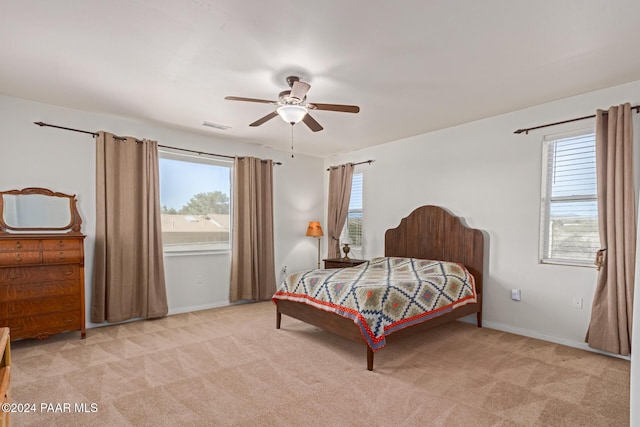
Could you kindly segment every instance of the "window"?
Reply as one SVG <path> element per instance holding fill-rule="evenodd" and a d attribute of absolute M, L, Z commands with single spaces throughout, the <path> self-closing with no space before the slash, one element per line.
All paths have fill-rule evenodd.
<path fill-rule="evenodd" d="M 541 231 L 541 262 L 546 263 L 557 263 L 579 265 L 593 265 L 595 254 L 600 247 L 596 189 L 595 136 L 592 132 L 561 137 L 547 137 L 544 144 Z"/>
<path fill-rule="evenodd" d="M 161 151 L 159 162 L 160 186 L 160 197 L 163 243 L 165 252 L 213 250 L 230 250 L 230 219 L 231 163 L 202 157 L 177 154 Z"/>
<path fill-rule="evenodd" d="M 346 222 L 341 234 L 341 242 L 348 243 L 352 247 L 358 249 L 362 247 L 362 219 L 363 197 L 363 173 L 354 173 L 352 180 L 351 194 L 348 212 Z"/>

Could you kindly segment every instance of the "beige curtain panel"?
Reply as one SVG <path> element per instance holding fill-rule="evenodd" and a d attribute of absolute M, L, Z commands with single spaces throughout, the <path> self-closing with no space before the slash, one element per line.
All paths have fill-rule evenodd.
<path fill-rule="evenodd" d="M 341 256 L 339 239 L 347 217 L 350 199 L 353 173 L 355 168 L 352 163 L 331 167 L 329 178 L 328 209 L 327 231 L 328 239 L 328 249 L 327 258 L 337 258 Z"/>
<path fill-rule="evenodd" d="M 163 261 L 159 193 L 159 182 L 157 142 L 148 140 L 138 141 L 134 138 L 116 138 L 111 134 L 100 131 L 96 144 L 97 193 L 96 208 L 96 232 L 93 295 L 91 318 L 93 323 L 117 322 L 135 318 L 155 318 L 164 316 L 168 312 Z"/>
<path fill-rule="evenodd" d="M 631 106 L 627 104 L 611 108 L 606 112 L 599 109 L 596 114 L 596 166 L 598 207 L 600 240 L 604 255 L 598 276 L 592 309 L 591 318 L 586 340 L 591 347 L 622 355 L 629 355 L 631 351 L 632 322 L 636 248 L 636 208 L 634 188 L 633 155 L 632 149 L 633 141 Z"/>
<path fill-rule="evenodd" d="M 276 290 L 274 254 L 273 195 L 273 161 L 249 157 L 236 157 L 234 161 L 232 247 L 230 297 L 231 302 L 246 300 L 258 301 L 271 299 Z"/>

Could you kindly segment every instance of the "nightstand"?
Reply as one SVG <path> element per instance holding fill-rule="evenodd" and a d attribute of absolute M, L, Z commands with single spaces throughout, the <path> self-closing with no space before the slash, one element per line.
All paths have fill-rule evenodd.
<path fill-rule="evenodd" d="M 353 267 L 361 264 L 367 262 L 367 260 L 357 259 L 348 259 L 336 258 L 334 259 L 324 259 L 324 268 L 329 269 L 344 268 Z"/>

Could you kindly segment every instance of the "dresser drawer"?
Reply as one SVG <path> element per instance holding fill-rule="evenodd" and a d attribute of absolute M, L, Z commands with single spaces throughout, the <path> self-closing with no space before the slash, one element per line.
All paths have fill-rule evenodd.
<path fill-rule="evenodd" d="M 33 337 L 37 337 L 41 335 L 47 336 L 52 333 L 61 332 L 67 330 L 75 330 L 85 327 L 82 324 L 82 316 L 80 310 L 76 310 L 66 312 L 47 314 L 41 314 L 5 320 L 2 322 L 7 324 L 10 328 L 11 338 Z"/>
<path fill-rule="evenodd" d="M 70 295 L 64 296 L 50 297 L 9 302 L 4 302 L 0 303 L 0 318 L 6 319 L 31 315 L 41 313 L 50 313 L 70 311 L 75 309 L 79 309 L 80 305 L 80 300 L 79 295 Z"/>
<path fill-rule="evenodd" d="M 81 241 L 77 239 L 52 239 L 50 240 L 42 240 L 41 244 L 44 251 L 51 251 L 58 250 L 56 251 L 67 250 L 75 250 L 79 251 L 81 247 Z"/>
<path fill-rule="evenodd" d="M 15 301 L 26 299 L 35 299 L 44 297 L 66 295 L 73 295 L 79 293 L 79 280 L 65 280 L 65 281 L 30 283 L 23 283 L 7 285 L 0 285 L 0 301 L 6 302 Z"/>
<path fill-rule="evenodd" d="M 61 265 L 59 266 L 47 266 L 25 267 L 0 268 L 0 285 L 19 283 L 28 283 L 42 281 L 55 281 L 72 279 L 76 279 L 80 278 L 80 265 Z"/>
<path fill-rule="evenodd" d="M 42 253 L 43 259 L 43 264 L 64 263 L 79 263 L 82 257 L 80 250 L 76 249 L 77 250 L 66 250 L 46 251 Z"/>
<path fill-rule="evenodd" d="M 0 252 L 0 266 L 12 266 L 27 265 L 40 264 L 42 261 L 42 257 L 41 252 L 37 251 L 33 251 L 29 252 Z"/>
<path fill-rule="evenodd" d="M 17 239 L 13 239 L 11 240 L 0 240 L 0 252 L 9 252 L 36 251 L 40 250 L 40 240 L 33 240 L 29 239 L 25 240 Z"/>

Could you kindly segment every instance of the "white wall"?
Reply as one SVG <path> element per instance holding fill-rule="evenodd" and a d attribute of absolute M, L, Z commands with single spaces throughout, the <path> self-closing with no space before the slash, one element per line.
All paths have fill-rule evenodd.
<path fill-rule="evenodd" d="M 593 114 L 597 109 L 628 102 L 638 104 L 640 100 L 640 81 L 634 83 L 586 94 L 358 151 L 327 158 L 326 166 L 375 159 L 374 164 L 360 166 L 364 173 L 364 258 L 384 255 L 384 230 L 397 226 L 402 218 L 421 205 L 440 205 L 456 215 L 464 218 L 469 226 L 485 230 L 489 237 L 489 267 L 485 270 L 483 319 L 486 326 L 585 348 L 584 339 L 588 325 L 596 277 L 596 268 L 539 264 L 538 253 L 543 135 L 594 125 L 593 121 L 579 122 L 568 126 L 547 128 L 516 136 L 513 130 Z M 510 290 L 514 288 L 522 290 L 522 301 L 516 303 L 510 299 Z M 640 121 L 637 114 L 633 113 L 636 132 L 636 154 L 640 133 Z M 584 299 L 584 309 L 571 308 L 575 295 Z"/>
<path fill-rule="evenodd" d="M 83 220 L 83 231 L 87 236 L 85 243 L 85 276 L 87 313 L 90 313 L 95 229 L 95 146 L 90 135 L 36 126 L 32 122 L 41 121 L 62 126 L 92 131 L 104 130 L 117 134 L 157 140 L 160 144 L 225 155 L 247 155 L 273 159 L 284 164 L 274 168 L 275 263 L 278 274 L 284 265 L 291 271 L 315 267 L 317 252 L 316 241 L 304 236 L 308 221 L 321 218 L 323 213 L 323 159 L 298 154 L 292 160 L 289 153 L 265 149 L 257 145 L 224 139 L 224 133 L 213 131 L 209 137 L 130 119 L 63 108 L 0 95 L 0 128 L 3 132 L 0 141 L 0 189 L 5 190 L 32 187 L 45 187 L 57 191 L 77 195 L 79 210 Z M 174 313 L 229 304 L 230 253 L 217 254 L 165 256 L 165 265 L 170 313 Z"/>

